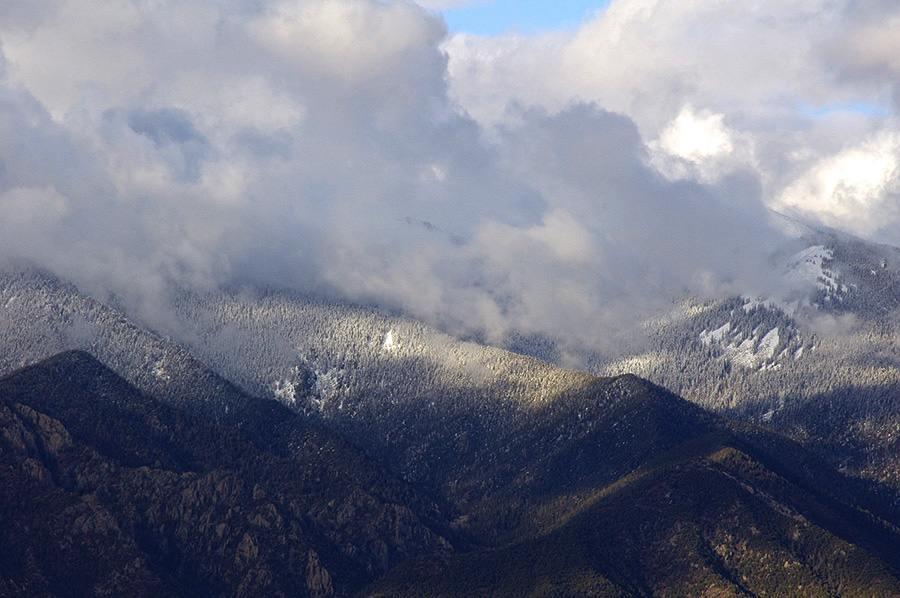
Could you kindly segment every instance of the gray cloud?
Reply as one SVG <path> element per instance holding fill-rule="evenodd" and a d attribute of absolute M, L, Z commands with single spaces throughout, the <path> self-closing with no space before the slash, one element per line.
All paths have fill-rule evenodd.
<path fill-rule="evenodd" d="M 842 150 L 834 125 L 815 133 L 809 116 L 772 107 L 762 65 L 754 64 L 739 91 L 725 89 L 724 66 L 712 59 L 711 83 L 692 81 L 683 71 L 699 68 L 699 49 L 687 52 L 684 66 L 669 48 L 611 54 L 603 64 L 592 61 L 589 32 L 619 26 L 626 41 L 656 30 L 674 49 L 689 48 L 682 36 L 697 19 L 721 14 L 698 0 L 679 12 L 669 3 L 661 24 L 629 9 L 639 3 L 617 2 L 570 38 L 503 38 L 478 42 L 507 50 L 498 53 L 450 39 L 437 16 L 410 3 L 363 0 L 201 1 L 148 3 L 73 0 L 40 10 L 10 3 L 0 28 L 5 67 L 0 68 L 0 244 L 3 255 L 29 258 L 74 280 L 100 297 L 114 294 L 148 321 L 166 325 L 166 297 L 173 284 L 207 288 L 233 282 L 261 283 L 335 295 L 401 309 L 455 332 L 501 342 L 509 333 L 538 334 L 612 353 L 634 337 L 642 322 L 680 291 L 762 293 L 778 291 L 764 260 L 780 237 L 769 224 L 768 209 L 795 182 L 828 166 L 827 159 Z M 740 37 L 749 39 L 763 21 L 754 17 L 745 22 Z M 798 86 L 827 92 L 827 83 L 810 76 Z M 874 132 L 869 125 L 844 125 L 863 139 Z M 503 105 L 488 120 L 478 106 Z M 774 87 L 794 76 L 790 70 L 776 73 Z M 795 196 L 805 210 L 816 191 Z M 778 47 L 797 41 L 782 31 Z M 766 113 L 745 108 L 760 99 Z M 727 108 L 742 93 L 749 103 Z M 664 66 L 647 66 L 663 52 Z M 495 81 L 483 72 L 503 74 Z"/>

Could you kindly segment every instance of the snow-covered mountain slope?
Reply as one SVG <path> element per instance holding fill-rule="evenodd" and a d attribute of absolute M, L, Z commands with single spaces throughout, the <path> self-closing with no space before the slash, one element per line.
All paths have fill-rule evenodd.
<path fill-rule="evenodd" d="M 194 324 L 185 342 L 191 353 L 253 394 L 274 398 L 344 434 L 408 480 L 434 487 L 455 480 L 459 487 L 450 491 L 457 499 L 464 494 L 465 478 L 483 481 L 485 468 L 497 462 L 496 447 L 513 444 L 520 434 L 542 434 L 545 430 L 529 430 L 529 424 L 553 409 L 589 410 L 566 423 L 559 435 L 579 435 L 587 429 L 590 417 L 599 406 L 586 407 L 575 397 L 598 382 L 596 378 L 507 351 L 457 340 L 413 320 L 365 308 L 314 300 L 279 292 L 257 294 L 247 292 L 181 296 L 174 306 L 179 319 Z M 461 459 L 462 453 L 482 462 L 483 467 Z"/>
<path fill-rule="evenodd" d="M 0 362 L 5 371 L 73 347 L 92 352 L 140 389 L 216 421 L 228 420 L 231 410 L 246 410 L 248 394 L 271 399 L 338 433 L 413 486 L 444 499 L 457 516 L 454 528 L 479 542 L 506 542 L 554 521 L 566 508 L 673 447 L 706 434 L 716 425 L 702 411 L 633 376 L 598 378 L 503 350 L 460 341 L 408 318 L 343 303 L 313 300 L 288 293 L 243 290 L 205 294 L 184 292 L 173 298 L 162 334 L 156 334 L 48 275 L 21 269 L 6 272 L 0 279 L 0 319 L 3 327 Z M 685 393 L 694 402 L 789 433 L 849 472 L 894 483 L 898 418 L 892 391 L 900 360 L 873 324 L 834 332 L 851 319 L 855 287 L 839 260 L 848 250 L 816 239 L 821 265 L 850 290 L 840 308 L 813 301 L 790 314 L 771 302 L 738 297 L 709 302 L 686 300 L 650 331 L 656 345 L 645 354 L 605 366 L 610 374 L 633 371 Z M 880 342 L 884 349 L 880 362 L 873 361 L 873 348 Z M 893 266 L 884 263 L 882 276 L 894 276 Z M 856 259 L 857 270 L 868 263 L 865 256 Z"/>
<path fill-rule="evenodd" d="M 189 395 L 215 420 L 244 394 L 228 383 L 233 382 L 250 395 L 276 399 L 297 411 L 342 421 L 425 403 L 446 412 L 493 408 L 535 408 L 594 379 L 586 374 L 562 369 L 536 359 L 456 339 L 407 318 L 345 304 L 312 300 L 291 294 L 242 292 L 201 295 L 184 292 L 173 300 L 165 336 L 151 331 L 122 313 L 88 297 L 73 286 L 46 273 L 26 268 L 13 268 L 0 273 L 0 372 L 6 372 L 70 349 L 88 350 L 144 391 L 177 403 Z"/>
<path fill-rule="evenodd" d="M 0 367 L 4 372 L 68 349 L 87 349 L 141 389 L 176 403 L 190 395 L 195 409 L 216 420 L 243 399 L 231 382 L 251 395 L 271 398 L 366 442 L 370 448 L 398 460 L 398 471 L 412 478 L 429 475 L 436 431 L 428 427 L 438 415 L 461 422 L 453 434 L 473 425 L 486 434 L 499 434 L 524 413 L 541 409 L 591 383 L 593 377 L 502 350 L 457 340 L 408 318 L 343 303 L 313 300 L 288 293 L 239 290 L 204 295 L 184 291 L 173 300 L 162 334 L 156 334 L 50 276 L 23 268 L 0 274 Z M 706 300 L 686 297 L 648 325 L 649 344 L 643 351 L 611 362 L 587 361 L 592 373 L 609 376 L 633 372 L 702 405 L 741 420 L 762 424 L 818 447 L 837 467 L 900 488 L 900 350 L 897 314 L 900 304 L 900 249 L 869 244 L 834 232 L 807 230 L 773 259 L 773 266 L 789 285 L 806 282 L 812 293 L 784 298 L 734 297 Z M 553 347 L 527 339 L 519 343 L 552 356 Z M 385 447 L 407 445 L 401 457 Z M 439 440 L 449 447 L 450 436 Z"/>
<path fill-rule="evenodd" d="M 697 403 L 733 417 L 762 424 L 818 447 L 833 463 L 847 471 L 900 487 L 900 313 L 900 249 L 871 244 L 834 232 L 808 230 L 772 262 L 789 287 L 810 289 L 807 295 L 785 298 L 731 297 L 705 301 L 686 296 L 669 313 L 648 325 L 649 346 L 644 352 L 611 362 L 595 361 L 591 370 L 609 375 L 628 371 L 652 380 Z"/>
<path fill-rule="evenodd" d="M 711 422 L 701 410 L 631 375 L 607 380 L 557 367 L 533 358 L 457 340 L 411 320 L 363 308 L 306 299 L 288 294 L 243 292 L 202 295 L 183 293 L 173 302 L 168 321 L 181 329 L 181 345 L 145 330 L 119 313 L 80 294 L 75 288 L 40 273 L 19 270 L 2 277 L 2 316 L 10 332 L 2 337 L 4 367 L 11 368 L 66 348 L 85 348 L 101 356 L 144 391 L 212 419 L 252 431 L 264 441 L 268 424 L 274 436 L 279 423 L 270 416 L 260 423 L 247 395 L 225 381 L 226 377 L 250 393 L 285 404 L 310 422 L 332 429 L 410 485 L 442 500 L 455 515 L 454 529 L 479 543 L 504 542 L 549 524 L 579 500 L 689 438 L 707 433 Z M 319 456 L 336 454 L 323 443 Z M 235 421 L 235 410 L 249 419 Z M 220 383 L 217 391 L 208 380 Z"/>
<path fill-rule="evenodd" d="M 183 293 L 174 300 L 167 320 L 179 332 L 178 343 L 145 329 L 122 314 L 79 293 L 75 287 L 38 272 L 22 269 L 4 273 L 0 279 L 0 317 L 4 324 L 0 364 L 5 372 L 68 349 L 84 349 L 98 356 L 141 390 L 218 422 L 233 419 L 229 412 L 246 410 L 247 395 L 272 399 L 339 432 L 409 481 L 432 488 L 466 476 L 478 488 L 490 470 L 514 457 L 497 458 L 497 448 L 540 438 L 556 447 L 589 433 L 599 410 L 614 411 L 617 397 L 629 396 L 628 387 L 611 386 L 603 391 L 604 401 L 588 401 L 583 393 L 596 388 L 597 378 L 502 350 L 459 341 L 409 319 L 344 304 L 315 301 L 287 294 L 242 292 L 205 295 Z M 465 462 L 458 453 L 482 460 L 480 466 Z M 466 494 L 462 483 L 454 496 Z"/>
<path fill-rule="evenodd" d="M 215 421 L 221 420 L 231 409 L 240 408 L 247 402 L 245 394 L 201 363 L 178 344 L 151 332 L 131 320 L 124 314 L 101 303 L 78 291 L 76 287 L 41 271 L 26 267 L 9 267 L 0 272 L 0 372 L 6 373 L 68 350 L 85 350 L 96 356 L 141 390 Z"/>
<path fill-rule="evenodd" d="M 274 292 L 257 294 L 247 290 L 232 294 L 183 294 L 174 306 L 179 319 L 194 326 L 184 341 L 193 354 L 257 396 L 273 396 L 301 411 L 319 411 L 331 417 L 343 412 L 347 418 L 376 407 L 419 402 L 425 398 L 448 401 L 457 389 L 470 400 L 488 400 L 525 406 L 545 403 L 566 390 L 585 384 L 589 376 L 506 351 L 456 339 L 410 319 L 348 304 L 313 300 L 295 294 Z"/>

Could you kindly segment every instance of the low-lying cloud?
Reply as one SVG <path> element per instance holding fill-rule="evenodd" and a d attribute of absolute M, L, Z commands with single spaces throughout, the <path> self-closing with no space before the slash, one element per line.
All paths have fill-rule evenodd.
<path fill-rule="evenodd" d="M 438 16 L 411 3 L 367 0 L 246 0 L 14 2 L 0 8 L 0 253 L 33 260 L 100 296 L 113 293 L 148 321 L 162 321 L 172 284 L 207 290 L 233 281 L 272 285 L 378 303 L 403 310 L 450 330 L 499 342 L 512 332 L 543 335 L 610 353 L 633 337 L 640 322 L 680 291 L 766 294 L 779 290 L 765 260 L 780 238 L 768 219 L 772 206 L 833 225 L 853 188 L 829 178 L 857 155 L 895 139 L 892 117 L 855 110 L 812 114 L 807 106 L 847 105 L 886 85 L 875 73 L 895 67 L 881 45 L 864 44 L 859 32 L 878 25 L 878 19 L 852 2 L 766 2 L 753 12 L 740 2 L 617 0 L 572 34 L 449 38 Z M 900 231 L 894 203 L 897 155 L 886 152 L 882 184 L 854 197 L 851 231 L 885 240 Z M 858 50 L 832 69 L 825 60 L 842 38 Z M 882 14 L 900 13 L 883 3 Z"/>

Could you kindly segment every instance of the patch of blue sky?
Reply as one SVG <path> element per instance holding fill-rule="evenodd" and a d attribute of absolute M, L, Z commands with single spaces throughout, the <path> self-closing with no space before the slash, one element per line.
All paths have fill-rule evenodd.
<path fill-rule="evenodd" d="M 892 112 L 890 105 L 872 102 L 858 101 L 849 103 L 835 104 L 829 104 L 817 106 L 806 104 L 802 104 L 798 105 L 799 112 L 807 116 L 817 118 L 824 117 L 840 113 L 850 113 L 857 114 L 871 118 L 887 118 L 891 116 Z"/>
<path fill-rule="evenodd" d="M 545 0 L 489 0 L 459 8 L 445 9 L 441 11 L 451 33 L 467 33 L 481 35 L 494 35 L 506 32 L 516 32 L 529 34 L 547 31 L 574 30 L 583 22 L 593 16 L 596 11 L 603 9 L 609 4 L 609 0 L 558 0 L 550 3 Z"/>

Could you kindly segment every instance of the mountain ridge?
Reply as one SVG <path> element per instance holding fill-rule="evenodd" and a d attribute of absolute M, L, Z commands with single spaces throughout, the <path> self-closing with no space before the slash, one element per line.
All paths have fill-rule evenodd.
<path fill-rule="evenodd" d="M 36 415 L 57 422 L 68 433 L 94 412 L 125 418 L 123 429 L 151 439 L 139 450 L 109 430 L 83 424 L 101 458 L 117 458 L 116 471 L 140 470 L 131 486 L 110 485 L 124 503 L 156 482 L 170 489 L 184 476 L 206 477 L 186 493 L 189 504 L 224 483 L 235 503 L 255 505 L 258 485 L 284 522 L 298 503 L 317 513 L 299 537 L 308 560 L 290 566 L 316 571 L 309 579 L 291 578 L 277 561 L 265 561 L 244 588 L 299 584 L 340 595 L 372 592 L 405 595 L 404 574 L 439 593 L 454 587 L 441 572 L 469 571 L 475 579 L 499 579 L 514 571 L 500 566 L 506 558 L 533 564 L 513 576 L 537 581 L 528 591 L 574 593 L 580 587 L 625 596 L 663 596 L 667 584 L 699 597 L 702 584 L 743 597 L 795 577 L 747 570 L 753 554 L 771 554 L 801 563 L 797 579 L 832 594 L 855 583 L 850 561 L 823 559 L 828 549 L 854 555 L 891 593 L 897 573 L 898 516 L 889 485 L 865 484 L 830 470 L 836 464 L 822 431 L 811 428 L 807 444 L 818 457 L 787 437 L 752 425 L 758 421 L 731 422 L 633 373 L 598 378 L 497 349 L 459 341 L 416 322 L 369 309 L 311 300 L 287 292 L 180 294 L 172 318 L 192 323 L 183 345 L 151 332 L 117 312 L 44 275 L 5 273 L 0 290 L 0 316 L 8 326 L 22 323 L 22 338 L 8 340 L 0 350 L 2 364 L 36 357 L 38 370 L 81 371 L 60 387 L 75 386 L 71 396 L 108 396 L 104 407 L 65 417 L 29 407 Z M 71 346 L 102 349 L 122 376 L 103 393 L 89 373 L 106 369 L 84 353 L 65 353 L 42 362 L 43 352 Z M 738 298 L 724 308 L 701 311 L 709 318 L 730 312 L 751 318 L 742 326 L 762 338 L 773 315 Z M 16 462 L 7 479 L 30 479 L 32 491 L 53 478 L 52 470 L 33 455 Z M 262 471 L 279 471 L 280 466 L 311 489 L 290 500 L 291 484 L 278 483 L 276 493 L 257 480 Z M 209 438 L 209 429 L 221 429 L 231 448 L 198 453 L 180 438 Z M 244 567 L 265 551 L 258 541 L 253 548 L 240 537 L 227 544 Z M 138 567 L 153 588 L 171 587 L 184 579 Z M 644 530 L 666 530 L 674 546 L 657 539 L 644 550 L 634 543 Z M 87 493 L 66 498 L 107 508 L 100 482 Z M 698 321 L 685 328 L 709 359 L 718 355 L 699 338 L 704 324 Z M 800 520 L 812 540 L 798 546 L 786 530 Z M 504 587 L 523 589 L 507 576 L 505 584 L 464 588 L 502 595 Z M 591 555 L 589 548 L 606 536 L 623 548 Z M 527 554 L 552 554 L 557 569 L 541 569 Z M 238 564 L 214 565 L 235 589 Z M 762 539 L 742 536 L 749 528 L 777 530 Z M 250 475 L 241 464 L 275 462 Z M 181 422 L 162 434 L 158 425 L 168 417 Z M 623 496 L 647 498 L 638 512 Z M 117 407 L 112 388 L 131 398 Z M 718 555 L 716 548 L 728 544 L 733 557 Z M 571 551 L 574 569 L 557 559 Z M 480 569 L 479 561 L 495 563 L 494 572 Z M 270 548 L 286 541 L 276 536 L 265 541 Z M 773 423 L 791 412 L 787 409 L 773 415 Z M 172 498 L 171 489 L 149 493 Z M 736 522 L 725 531 L 716 520 Z M 166 561 L 178 573 L 177 556 Z M 679 487 L 677 502 L 665 497 Z M 736 545 L 721 542 L 730 533 Z M 715 522 L 704 511 L 719 513 Z"/>
<path fill-rule="evenodd" d="M 452 546 L 426 523 L 436 509 L 398 481 L 354 455 L 342 456 L 340 445 L 330 444 L 289 457 L 267 454 L 237 433 L 145 396 L 85 352 L 68 352 L 0 378 L 5 415 L 4 479 L 22 479 L 20 471 L 37 478 L 44 491 L 7 485 L 3 506 L 7 523 L 49 521 L 48 538 L 86 537 L 85 542 L 98 546 L 98 560 L 116 561 L 122 541 L 143 573 L 161 582 L 163 590 L 147 590 L 153 595 L 256 595 L 306 587 L 310 595 L 339 592 L 342 596 L 410 552 L 450 550 Z M 38 569 L 31 581 L 49 578 L 48 591 L 61 595 L 97 592 L 103 583 L 90 575 L 114 575 L 114 571 L 93 569 L 86 564 L 85 548 L 72 552 L 85 578 L 66 593 L 52 588 L 66 580 L 67 555 L 13 525 L 0 527 L 7 533 L 5 546 L 23 551 L 5 562 L 19 563 L 38 547 L 49 552 L 27 571 Z M 60 502 L 93 509 L 120 541 L 111 545 L 83 524 L 81 518 L 66 519 L 72 508 L 52 508 Z M 23 417 L 39 427 L 37 436 L 21 423 Z M 37 492 L 44 500 L 22 502 L 22 498 Z M 10 427 L 23 430 L 18 436 L 9 432 Z M 347 518 L 353 511 L 367 515 Z"/>

